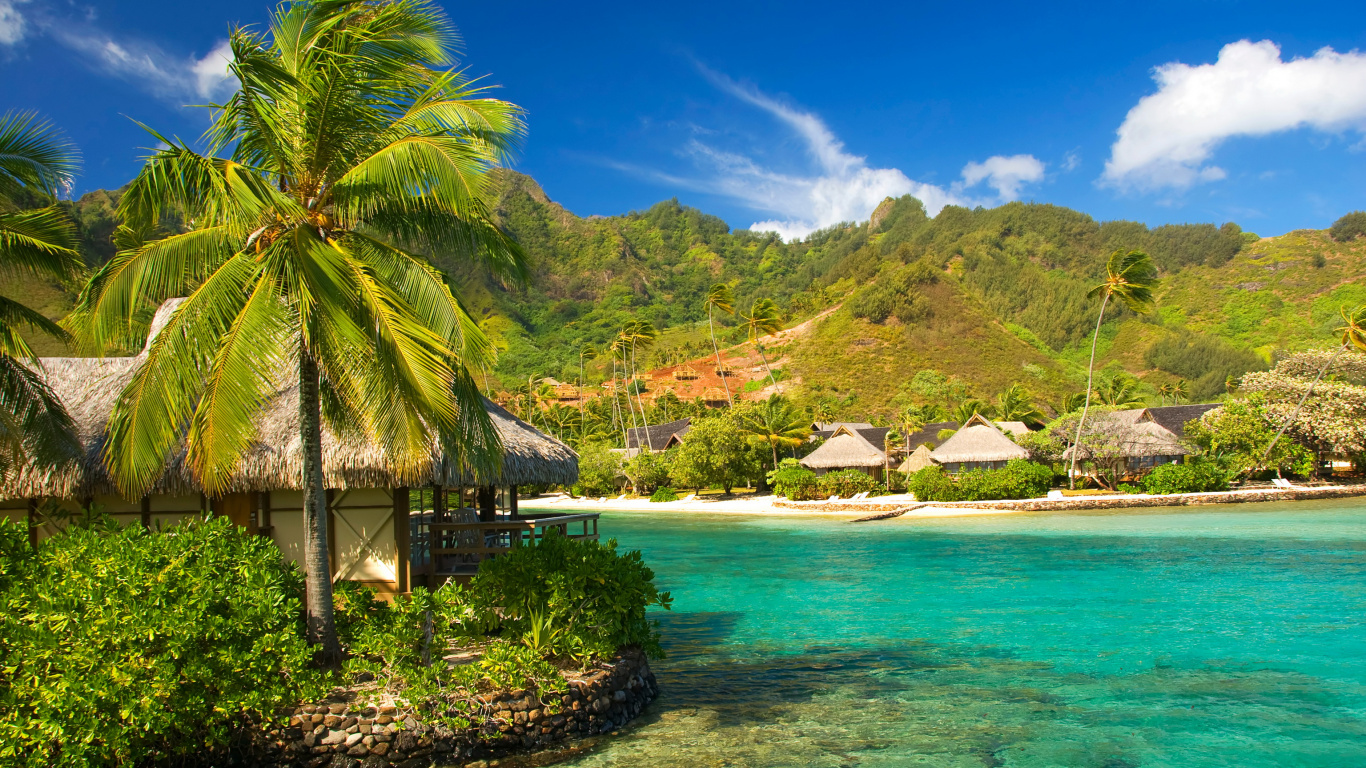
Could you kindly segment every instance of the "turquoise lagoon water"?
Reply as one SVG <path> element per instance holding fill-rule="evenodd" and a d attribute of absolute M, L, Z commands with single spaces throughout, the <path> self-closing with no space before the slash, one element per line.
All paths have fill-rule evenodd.
<path fill-rule="evenodd" d="M 842 766 L 971 766 L 1136 768 L 1140 766 L 1366 766 L 1366 503 L 1337 501 L 1114 513 L 1040 514 L 854 524 L 845 521 L 658 513 L 605 513 L 601 529 L 627 549 L 640 549 L 674 599 L 674 610 L 659 613 L 669 658 L 654 665 L 663 694 L 635 724 L 570 756 L 574 766 Z"/>

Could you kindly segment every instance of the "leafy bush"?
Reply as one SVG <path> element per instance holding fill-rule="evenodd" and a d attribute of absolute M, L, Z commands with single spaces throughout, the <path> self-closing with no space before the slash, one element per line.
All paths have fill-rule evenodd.
<path fill-rule="evenodd" d="M 1334 222 L 1329 231 L 1330 237 L 1339 242 L 1345 242 L 1350 241 L 1366 233 L 1366 211 L 1354 211 L 1346 214 Z"/>
<path fill-rule="evenodd" d="M 820 497 L 827 497 L 831 495 L 838 495 L 842 498 L 848 498 L 860 492 L 872 492 L 876 487 L 876 483 L 872 477 L 863 471 L 854 469 L 850 469 L 827 473 L 817 479 L 817 490 Z"/>
<path fill-rule="evenodd" d="M 157 534 L 138 527 L 72 527 L 31 550 L 24 527 L 0 519 L 0 748 L 0 764 L 34 766 L 88 766 L 174 761 L 223 744 L 246 718 L 266 718 L 282 706 L 324 691 L 321 674 L 309 670 L 313 651 L 305 644 L 301 618 L 302 578 L 269 539 L 248 535 L 225 518 L 187 523 Z"/>
<path fill-rule="evenodd" d="M 810 500 L 819 498 L 818 479 L 815 473 L 800 464 L 798 460 L 788 458 L 781 460 L 777 469 L 768 473 L 767 478 L 776 495 L 782 496 L 791 500 Z"/>
<path fill-rule="evenodd" d="M 1127 483 L 1119 483 L 1116 490 L 1122 493 L 1129 494 L 1140 494 L 1145 492 L 1143 488 L 1139 485 L 1135 485 Z"/>
<path fill-rule="evenodd" d="M 923 468 L 911 477 L 908 486 L 918 501 L 974 501 L 1033 498 L 1047 493 L 1053 478 L 1053 471 L 1048 467 L 1022 459 L 1009 461 L 1005 468 L 993 470 L 971 470 L 954 477 L 945 473 L 941 467 L 935 466 Z"/>
<path fill-rule="evenodd" d="M 883 322 L 890 316 L 895 316 L 903 323 L 911 323 L 927 317 L 931 311 L 930 303 L 919 290 L 921 285 L 935 282 L 938 278 L 938 271 L 925 261 L 918 261 L 893 269 L 884 270 L 875 282 L 858 291 L 848 302 L 852 315 L 877 323 Z"/>
<path fill-rule="evenodd" d="M 625 475 L 637 488 L 645 490 L 652 490 L 668 484 L 670 479 L 668 469 L 668 463 L 665 454 L 661 453 L 642 452 L 626 463 L 623 469 Z"/>
<path fill-rule="evenodd" d="M 650 497 L 650 502 L 669 502 L 678 501 L 679 497 L 673 489 L 666 486 L 657 489 Z"/>
<path fill-rule="evenodd" d="M 1142 481 L 1144 489 L 1148 494 L 1165 494 L 1222 491 L 1228 488 L 1228 474 L 1214 463 L 1198 457 L 1184 464 L 1164 464 L 1153 469 Z"/>
<path fill-rule="evenodd" d="M 610 443 L 598 441 L 584 443 L 579 450 L 579 482 L 577 486 L 580 492 L 585 495 L 595 496 L 606 495 L 618 487 L 618 480 L 622 475 L 621 455 L 612 452 Z"/>
<path fill-rule="evenodd" d="M 644 564 L 638 550 L 619 555 L 616 542 L 573 541 L 550 529 L 538 545 L 516 549 L 481 564 L 468 592 L 470 626 L 519 643 L 531 638 L 550 655 L 579 658 L 611 656 L 621 646 L 640 646 L 649 657 L 662 658 L 657 625 L 646 618 L 647 606 L 671 607 L 670 593 L 658 591 L 653 582 L 654 572 Z"/>

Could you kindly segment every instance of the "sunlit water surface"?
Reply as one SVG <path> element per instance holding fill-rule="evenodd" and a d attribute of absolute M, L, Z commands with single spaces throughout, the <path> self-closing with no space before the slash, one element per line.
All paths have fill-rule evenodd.
<path fill-rule="evenodd" d="M 1148 766 L 1364 766 L 1366 755 L 1366 503 L 1336 501 L 1113 513 L 1040 514 L 856 524 L 832 520 L 737 517 L 658 512 L 603 514 L 601 530 L 627 549 L 640 549 L 675 602 L 672 612 L 658 612 L 669 658 L 653 664 L 663 694 L 637 722 L 567 760 L 573 766 L 861 766 L 1091 766 L 1105 768 Z"/>

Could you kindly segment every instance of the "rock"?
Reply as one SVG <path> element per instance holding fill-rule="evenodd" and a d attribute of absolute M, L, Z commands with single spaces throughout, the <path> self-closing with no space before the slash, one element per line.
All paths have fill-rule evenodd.
<path fill-rule="evenodd" d="M 382 714 L 374 719 L 376 724 L 386 725 L 393 722 L 394 718 L 386 714 Z M 390 707 L 386 709 L 394 709 Z"/>
<path fill-rule="evenodd" d="M 403 726 L 409 730 L 417 730 L 418 726 L 418 722 L 411 714 L 403 720 Z"/>
<path fill-rule="evenodd" d="M 340 728 L 344 730 L 349 728 L 358 724 L 358 719 L 355 717 L 347 717 L 341 722 Z"/>
<path fill-rule="evenodd" d="M 363 736 L 360 742 L 363 745 L 368 748 L 373 746 L 376 742 L 375 741 L 375 736 L 366 734 L 368 735 L 363 735 Z"/>
<path fill-rule="evenodd" d="M 365 737 L 358 733 L 353 733 L 345 736 L 345 746 L 350 747 L 356 745 Z"/>
<path fill-rule="evenodd" d="M 392 715 L 396 713 L 396 707 L 391 705 L 387 705 L 379 707 L 379 711 L 380 715 Z"/>
<path fill-rule="evenodd" d="M 551 725 L 555 727 L 560 727 L 566 722 L 566 718 L 562 715 L 556 715 L 550 719 Z"/>
<path fill-rule="evenodd" d="M 325 726 L 330 729 L 336 729 L 343 721 L 345 719 L 337 715 L 327 715 L 322 721 Z"/>
<path fill-rule="evenodd" d="M 359 725 L 352 724 L 351 726 L 342 728 L 344 730 L 348 733 L 355 734 L 359 734 Z"/>
<path fill-rule="evenodd" d="M 539 721 L 543 715 L 542 709 L 533 709 L 527 713 L 527 722 L 534 722 Z"/>
<path fill-rule="evenodd" d="M 625 690 L 617 690 L 613 695 L 613 700 L 616 702 L 625 702 L 627 699 L 627 694 Z"/>
<path fill-rule="evenodd" d="M 342 715 L 346 711 L 347 707 L 345 704 L 334 704 L 328 707 L 328 712 L 333 715 Z"/>
<path fill-rule="evenodd" d="M 521 725 L 527 723 L 527 713 L 523 711 L 519 711 L 514 713 L 512 721 L 517 725 Z"/>
<path fill-rule="evenodd" d="M 344 731 L 330 730 L 322 739 L 320 743 L 324 745 L 333 745 L 345 743 L 348 735 Z"/>
<path fill-rule="evenodd" d="M 322 723 L 325 718 L 324 714 L 316 713 L 310 716 L 310 722 L 314 725 L 318 725 Z"/>
<path fill-rule="evenodd" d="M 371 753 L 372 754 L 381 756 L 386 755 L 390 748 L 390 744 L 386 742 L 378 742 L 369 748 Z"/>
<path fill-rule="evenodd" d="M 408 731 L 401 731 L 396 736 L 393 742 L 394 746 L 398 751 L 407 753 L 417 748 L 417 737 Z"/>
<path fill-rule="evenodd" d="M 394 737 L 389 732 L 386 731 L 382 732 L 375 732 L 373 736 L 376 742 L 385 743 L 389 742 Z"/>
<path fill-rule="evenodd" d="M 301 743 L 307 748 L 311 749 L 313 747 L 317 744 L 318 734 L 311 732 L 305 735 Z"/>

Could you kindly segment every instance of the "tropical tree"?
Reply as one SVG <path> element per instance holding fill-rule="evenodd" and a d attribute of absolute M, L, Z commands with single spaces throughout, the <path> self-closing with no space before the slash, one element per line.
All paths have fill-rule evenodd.
<path fill-rule="evenodd" d="M 469 372 L 490 355 L 489 344 L 440 273 L 419 252 L 476 262 L 506 281 L 524 279 L 527 267 L 519 247 L 494 224 L 490 169 L 504 160 L 524 132 L 520 108 L 489 97 L 453 68 L 456 33 L 440 9 L 425 0 L 388 2 L 298 2 L 279 6 L 266 33 L 239 27 L 229 35 L 236 94 L 215 110 L 203 155 L 177 140 L 152 133 L 164 146 L 149 158 L 120 201 L 123 249 L 95 275 L 80 299 L 75 320 L 90 344 L 102 347 L 134 334 L 139 311 L 175 295 L 186 297 L 119 398 L 110 422 L 104 457 L 122 495 L 136 499 L 150 488 L 185 441 L 185 462 L 210 497 L 226 492 L 238 461 L 255 439 L 257 417 L 288 375 L 298 386 L 309 637 L 329 664 L 341 657 L 333 617 L 321 429 L 358 436 L 381 448 L 399 481 L 420 481 L 437 445 L 456 463 L 482 474 L 496 470 L 502 449 Z M 190 230 L 150 240 L 156 223 L 170 211 L 182 212 Z"/>
<path fill-rule="evenodd" d="M 907 446 L 904 445 L 905 437 L 895 427 L 889 429 L 884 438 L 884 478 L 886 482 L 886 487 L 890 492 L 892 488 L 891 477 L 891 462 L 893 455 Z"/>
<path fill-rule="evenodd" d="M 776 381 L 765 355 L 763 348 L 758 339 L 763 336 L 776 333 L 782 329 L 781 313 L 776 303 L 766 297 L 754 300 L 749 315 L 741 315 L 750 341 L 754 343 L 772 383 L 776 387 Z"/>
<path fill-rule="evenodd" d="M 1185 379 L 1181 379 L 1171 386 L 1171 393 L 1173 404 L 1179 404 L 1189 396 L 1188 389 L 1188 384 Z"/>
<path fill-rule="evenodd" d="M 1144 407 L 1145 403 L 1137 390 L 1137 383 L 1133 378 L 1123 375 L 1115 375 L 1104 380 L 1097 386 L 1094 392 L 1095 399 L 1105 406 L 1116 409 L 1131 409 Z"/>
<path fill-rule="evenodd" d="M 777 451 L 779 447 L 795 448 L 801 445 L 811 433 L 810 423 L 805 414 L 787 399 L 775 393 L 766 400 L 744 409 L 738 415 L 738 427 L 752 445 L 767 445 L 771 449 L 774 469 L 778 465 Z"/>
<path fill-rule="evenodd" d="M 1027 391 L 1019 384 L 1013 384 L 998 395 L 996 406 L 997 418 L 1004 421 L 1020 421 L 1032 426 L 1041 425 L 1045 419 L 1043 414 L 1034 404 Z"/>
<path fill-rule="evenodd" d="M 995 410 L 991 404 L 975 398 L 967 398 L 960 402 L 952 413 L 953 420 L 958 422 L 960 426 L 964 425 L 975 415 L 979 415 L 989 419 L 996 418 Z"/>
<path fill-rule="evenodd" d="M 11 280 L 20 274 L 67 281 L 81 269 L 75 227 L 57 205 L 12 212 L 3 210 L 23 193 L 53 196 L 70 185 L 78 166 L 78 153 L 57 130 L 31 113 L 7 113 L 0 117 L 0 274 Z M 19 461 L 50 468 L 74 459 L 80 449 L 72 420 L 40 374 L 39 358 L 19 331 L 24 328 L 59 339 L 67 339 L 66 332 L 42 314 L 10 298 L 0 297 L 0 479 Z"/>
<path fill-rule="evenodd" d="M 636 363 L 638 348 L 646 348 L 653 345 L 658 336 L 658 332 L 650 322 L 641 320 L 628 323 L 623 329 L 623 333 L 629 343 L 630 375 L 630 388 L 628 392 L 628 401 L 630 396 L 630 391 L 634 390 L 645 430 L 646 439 L 650 449 L 655 450 L 648 429 L 649 425 L 645 407 L 641 394 Z"/>
<path fill-rule="evenodd" d="M 704 305 L 707 311 L 710 337 L 719 372 L 726 392 L 728 404 L 734 406 L 733 398 L 729 389 L 728 377 L 725 373 L 714 330 L 713 311 L 719 311 L 730 315 L 734 314 L 733 298 L 729 287 L 724 283 L 717 283 L 711 287 L 704 301 Z"/>
<path fill-rule="evenodd" d="M 1171 383 L 1164 383 L 1157 386 L 1157 391 L 1161 399 L 1162 403 L 1165 407 L 1167 398 L 1172 395 L 1174 387 Z"/>
<path fill-rule="evenodd" d="M 584 418 L 584 405 L 585 401 L 584 390 L 584 383 L 585 377 L 584 372 L 585 361 L 596 359 L 598 352 L 596 348 L 588 344 L 581 344 L 579 350 L 579 357 L 580 367 L 578 385 L 578 400 L 580 416 L 580 422 L 582 425 Z"/>
<path fill-rule="evenodd" d="M 1153 305 L 1153 289 L 1157 280 L 1157 271 L 1148 255 L 1136 250 L 1125 252 L 1121 249 L 1112 252 L 1107 262 L 1105 281 L 1088 291 L 1088 298 L 1099 296 L 1103 298 L 1094 333 L 1089 362 L 1085 401 L 1077 424 L 1076 441 L 1080 441 L 1092 395 L 1095 356 L 1099 333 L 1108 304 L 1113 299 L 1121 303 L 1132 311 L 1140 313 L 1148 311 Z M 1074 475 L 1079 451 L 1073 451 L 1069 473 L 1069 486 L 1075 487 Z"/>

